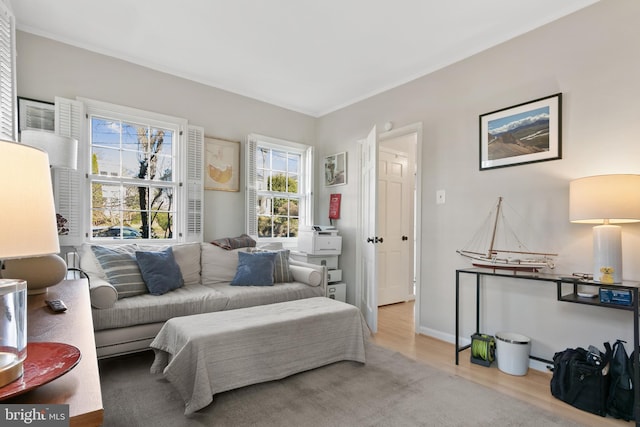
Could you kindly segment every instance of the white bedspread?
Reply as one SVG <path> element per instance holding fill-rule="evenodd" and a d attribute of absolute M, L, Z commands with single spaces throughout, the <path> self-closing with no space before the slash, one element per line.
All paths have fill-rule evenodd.
<path fill-rule="evenodd" d="M 152 373 L 162 373 L 177 389 L 185 402 L 185 414 L 190 414 L 210 404 L 214 394 L 252 384 L 273 380 L 342 360 L 365 362 L 364 340 L 370 334 L 359 309 L 351 305 L 323 297 L 316 297 L 248 308 L 173 318 L 167 322 L 151 344 L 155 352 L 155 359 L 151 368 Z"/>

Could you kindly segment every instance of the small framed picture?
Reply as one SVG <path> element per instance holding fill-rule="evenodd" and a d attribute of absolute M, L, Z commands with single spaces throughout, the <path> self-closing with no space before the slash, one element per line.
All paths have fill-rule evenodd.
<path fill-rule="evenodd" d="M 54 103 L 51 103 L 23 97 L 18 97 L 18 113 L 19 133 L 23 130 L 44 130 L 54 132 L 55 130 L 55 107 Z"/>
<path fill-rule="evenodd" d="M 562 159 L 561 144 L 561 106 L 562 93 L 553 95 L 485 114 L 479 116 L 480 140 L 480 170 L 484 170 L 558 159 Z"/>
<path fill-rule="evenodd" d="M 205 190 L 213 190 L 235 192 L 240 191 L 240 143 L 237 141 L 231 141 L 209 137 L 205 137 L 205 166 Z"/>
<path fill-rule="evenodd" d="M 343 185 L 347 183 L 347 153 L 345 152 L 340 153 L 325 157 L 324 162 L 324 178 L 325 186 L 332 186 Z"/>

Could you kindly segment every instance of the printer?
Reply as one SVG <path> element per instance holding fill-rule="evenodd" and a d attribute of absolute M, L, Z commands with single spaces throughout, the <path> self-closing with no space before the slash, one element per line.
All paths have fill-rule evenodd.
<path fill-rule="evenodd" d="M 342 236 L 338 236 L 338 230 L 332 226 L 312 225 L 314 226 L 300 227 L 298 235 L 298 251 L 306 253 L 310 255 L 341 255 Z"/>

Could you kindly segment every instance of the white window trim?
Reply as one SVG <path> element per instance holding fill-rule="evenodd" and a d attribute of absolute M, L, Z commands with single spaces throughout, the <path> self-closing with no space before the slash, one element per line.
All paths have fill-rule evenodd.
<path fill-rule="evenodd" d="M 0 0 L 0 25 L 3 29 L 0 41 L 0 135 L 1 139 L 17 140 L 17 126 L 16 65 L 16 44 L 15 17 L 11 8 L 10 2 L 4 0 Z"/>
<path fill-rule="evenodd" d="M 203 238 L 203 208 L 204 188 L 202 175 L 204 152 L 204 129 L 196 126 L 190 126 L 185 119 L 80 97 L 75 100 L 56 98 L 56 132 L 79 139 L 78 156 L 78 171 L 61 171 L 54 184 L 56 192 L 56 204 L 63 204 L 60 209 L 69 211 L 69 217 L 76 218 L 76 227 L 72 227 L 70 236 L 61 236 L 61 245 L 76 245 L 87 242 L 107 244 L 111 241 L 93 239 L 90 215 L 91 192 L 89 178 L 91 160 L 90 137 L 89 115 L 94 114 L 152 125 L 176 130 L 174 145 L 176 164 L 174 169 L 177 192 L 176 203 L 175 233 L 173 239 L 157 239 L 135 240 L 149 244 L 162 244 L 168 242 L 200 242 Z M 112 243 L 122 243 L 121 239 L 114 239 Z M 60 194 L 71 197 L 59 197 Z"/>
<path fill-rule="evenodd" d="M 312 146 L 257 134 L 248 134 L 247 139 L 246 166 L 246 233 L 261 243 L 281 242 L 285 247 L 293 247 L 297 245 L 297 238 L 257 238 L 257 213 L 255 209 L 256 205 L 257 192 L 255 187 L 256 175 L 255 152 L 258 145 L 274 149 L 281 149 L 286 148 L 301 153 L 302 157 L 301 170 L 303 188 L 299 188 L 300 202 L 299 227 L 299 231 L 303 227 L 313 225 L 313 157 L 314 151 Z"/>

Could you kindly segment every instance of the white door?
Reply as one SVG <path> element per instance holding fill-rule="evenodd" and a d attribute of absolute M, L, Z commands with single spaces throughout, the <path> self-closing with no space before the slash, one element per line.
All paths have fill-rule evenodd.
<path fill-rule="evenodd" d="M 361 152 L 360 207 L 361 213 L 360 217 L 359 234 L 360 258 L 359 263 L 360 267 L 359 276 L 360 293 L 361 299 L 359 303 L 360 308 L 370 329 L 373 333 L 377 332 L 377 312 L 378 308 L 377 295 L 377 283 L 376 242 L 378 238 L 376 217 L 377 195 L 377 161 L 378 147 L 375 125 L 366 139 L 361 144 Z"/>
<path fill-rule="evenodd" d="M 414 178 L 408 153 L 395 150 L 380 144 L 378 167 L 378 233 L 384 240 L 377 245 L 378 285 L 378 306 L 407 301 L 413 294 L 413 196 Z"/>

